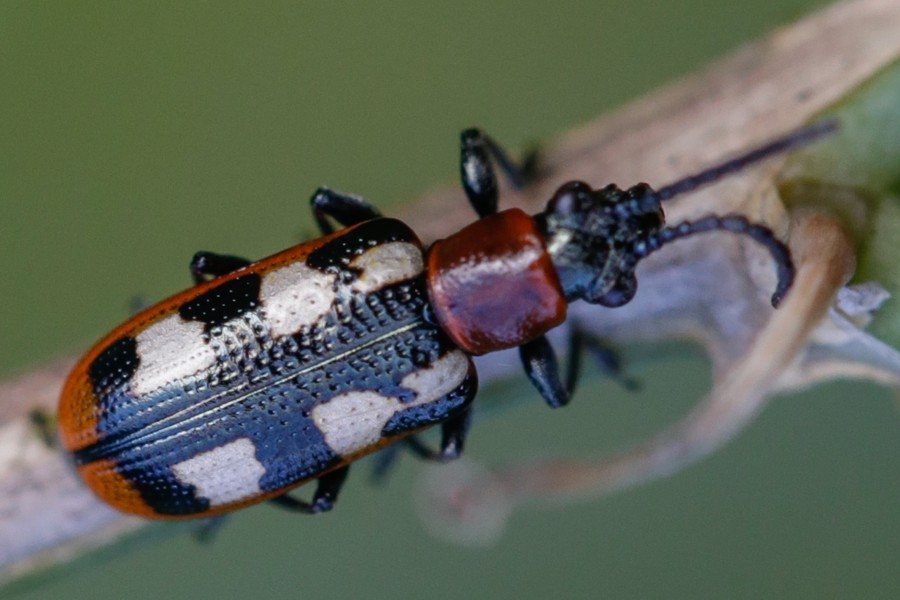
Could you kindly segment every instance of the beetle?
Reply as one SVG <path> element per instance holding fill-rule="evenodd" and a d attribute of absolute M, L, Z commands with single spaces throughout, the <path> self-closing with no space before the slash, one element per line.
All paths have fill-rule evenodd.
<path fill-rule="evenodd" d="M 268 499 L 298 512 L 317 513 L 332 509 L 352 461 L 402 439 L 425 458 L 449 460 L 462 451 L 478 381 L 471 357 L 517 346 L 527 375 L 550 407 L 566 405 L 574 384 L 576 367 L 563 382 L 558 361 L 544 334 L 565 321 L 567 305 L 577 300 L 614 308 L 629 302 L 638 288 L 634 270 L 639 261 L 674 240 L 702 232 L 724 230 L 752 238 L 772 255 L 779 279 L 771 302 L 776 306 L 790 286 L 794 275 L 789 250 L 770 230 L 739 215 L 714 216 L 666 227 L 661 203 L 770 156 L 803 144 L 835 128 L 833 123 L 817 123 L 658 190 L 641 183 L 625 190 L 612 185 L 596 189 L 578 180 L 561 185 L 541 213 L 531 216 L 516 208 L 499 211 L 495 161 L 513 182 L 521 184 L 529 174 L 478 128 L 464 131 L 461 137 L 461 177 L 465 192 L 480 219 L 426 248 L 404 222 L 384 217 L 363 198 L 322 188 L 311 199 L 313 214 L 324 236 L 254 262 L 228 255 L 198 252 L 189 264 L 195 285 L 140 312 L 100 340 L 75 366 L 64 385 L 59 408 L 60 437 L 84 480 L 97 496 L 119 510 L 151 518 L 209 517 Z M 439 449 L 428 449 L 414 434 L 434 425 L 442 427 Z M 318 484 L 309 502 L 287 492 L 314 479 Z M 569 364 L 577 366 L 582 345 L 575 345 Z"/>

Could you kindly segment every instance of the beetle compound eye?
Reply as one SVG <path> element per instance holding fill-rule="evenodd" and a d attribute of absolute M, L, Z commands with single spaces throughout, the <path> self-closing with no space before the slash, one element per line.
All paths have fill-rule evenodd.
<path fill-rule="evenodd" d="M 593 192 L 588 184 L 580 181 L 571 181 L 561 186 L 556 192 L 548 204 L 548 212 L 560 217 L 566 217 L 575 215 L 581 211 L 587 202 L 587 198 Z"/>

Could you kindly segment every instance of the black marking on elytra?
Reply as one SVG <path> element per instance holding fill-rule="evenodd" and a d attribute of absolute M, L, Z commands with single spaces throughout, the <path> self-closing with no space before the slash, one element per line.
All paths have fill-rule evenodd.
<path fill-rule="evenodd" d="M 94 360 L 88 368 L 88 373 L 95 395 L 100 399 L 115 389 L 120 388 L 130 380 L 141 362 L 137 354 L 137 343 L 134 337 L 124 336 L 106 347 Z"/>
<path fill-rule="evenodd" d="M 197 495 L 196 487 L 192 485 L 185 485 L 179 482 L 171 471 L 157 463 L 136 468 L 119 465 L 116 470 L 134 485 L 147 505 L 152 507 L 158 514 L 175 515 L 189 515 L 208 511 L 211 505 L 208 499 Z"/>
<path fill-rule="evenodd" d="M 259 305 L 259 294 L 261 283 L 261 277 L 256 273 L 241 276 L 213 287 L 204 293 L 185 303 L 179 308 L 179 313 L 183 319 L 204 322 L 208 331 L 212 327 L 219 326 L 248 312 L 256 309 Z"/>
<path fill-rule="evenodd" d="M 348 264 L 355 258 L 375 246 L 392 242 L 408 242 L 420 245 L 419 239 L 409 226 L 398 220 L 389 218 L 379 218 L 364 222 L 358 225 L 344 235 L 334 238 L 309 254 L 306 260 L 308 266 L 327 272 L 338 270 L 350 271 Z"/>

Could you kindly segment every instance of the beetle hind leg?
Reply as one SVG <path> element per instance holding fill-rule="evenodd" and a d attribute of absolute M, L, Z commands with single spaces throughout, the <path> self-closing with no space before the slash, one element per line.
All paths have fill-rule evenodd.
<path fill-rule="evenodd" d="M 308 514 L 316 514 L 331 511 L 344 484 L 349 470 L 349 466 L 344 466 L 327 473 L 318 478 L 316 490 L 310 502 L 301 500 L 287 493 L 271 499 L 270 502 L 288 510 Z"/>

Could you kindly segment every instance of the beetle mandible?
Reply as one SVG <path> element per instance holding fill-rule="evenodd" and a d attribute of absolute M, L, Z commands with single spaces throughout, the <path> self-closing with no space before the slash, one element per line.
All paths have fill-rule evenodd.
<path fill-rule="evenodd" d="M 629 302 L 637 290 L 635 267 L 640 260 L 678 238 L 719 229 L 750 237 L 771 253 L 779 279 L 771 302 L 776 306 L 792 284 L 793 268 L 788 248 L 767 228 L 738 215 L 710 216 L 672 226 L 665 225 L 662 203 L 772 155 L 806 143 L 834 129 L 834 123 L 822 122 L 799 130 L 745 154 L 656 190 L 643 183 L 624 190 L 612 185 L 597 189 L 578 181 L 562 184 L 541 213 L 531 216 L 518 209 L 497 210 L 498 190 L 492 159 L 517 184 L 528 174 L 477 128 L 461 135 L 461 182 L 479 220 L 425 249 L 409 226 L 384 216 L 362 198 L 322 188 L 312 198 L 312 211 L 324 236 L 255 262 L 232 256 L 199 251 L 189 265 L 196 285 L 140 312 L 97 343 L 76 365 L 64 386 L 59 409 L 60 436 L 86 483 L 102 500 L 123 511 L 154 518 L 206 517 L 268 499 L 299 512 L 316 513 L 331 509 L 353 460 L 402 439 L 425 458 L 451 459 L 462 451 L 478 381 L 471 356 L 518 346 L 525 372 L 552 408 L 568 403 L 576 373 L 571 368 L 565 381 L 545 333 L 565 321 L 568 304 L 578 300 L 613 308 Z M 439 423 L 442 435 L 438 450 L 427 449 L 413 434 Z M 299 500 L 287 492 L 314 478 L 318 482 L 311 501 Z M 331 219 L 345 228 L 334 232 Z"/>

